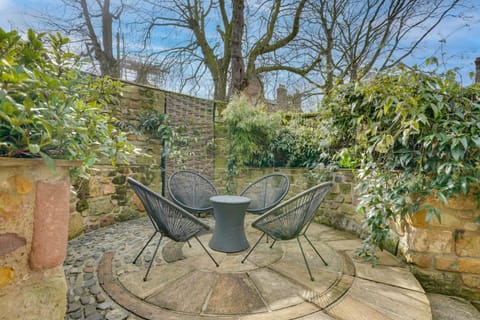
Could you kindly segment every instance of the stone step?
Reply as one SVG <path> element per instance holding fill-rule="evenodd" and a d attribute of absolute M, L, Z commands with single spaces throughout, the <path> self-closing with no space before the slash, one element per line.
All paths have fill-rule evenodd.
<path fill-rule="evenodd" d="M 480 319 L 480 313 L 471 303 L 464 299 L 457 297 L 438 294 L 428 293 L 427 296 L 430 301 L 432 312 L 432 320 L 469 320 Z"/>

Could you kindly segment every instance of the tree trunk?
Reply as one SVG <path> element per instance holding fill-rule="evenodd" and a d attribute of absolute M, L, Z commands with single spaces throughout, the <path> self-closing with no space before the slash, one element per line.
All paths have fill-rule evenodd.
<path fill-rule="evenodd" d="M 244 0 L 232 0 L 232 23 L 231 46 L 231 69 L 232 75 L 230 95 L 236 94 L 243 91 L 248 84 L 248 79 L 246 79 L 242 51 L 242 38 L 244 30 Z"/>
<path fill-rule="evenodd" d="M 102 75 L 108 75 L 116 78 L 120 77 L 119 67 L 117 61 L 113 55 L 113 37 L 112 26 L 113 22 L 112 15 L 110 12 L 110 0 L 105 0 L 102 10 L 102 29 L 103 47 L 103 51 L 104 59 L 100 59 L 104 65 L 102 69 Z"/>
<path fill-rule="evenodd" d="M 214 84 L 215 88 L 214 89 L 214 100 L 219 101 L 226 102 L 227 100 L 227 74 L 226 72 L 222 72 L 223 70 L 219 71 L 219 75 L 216 80 L 215 78 Z"/>

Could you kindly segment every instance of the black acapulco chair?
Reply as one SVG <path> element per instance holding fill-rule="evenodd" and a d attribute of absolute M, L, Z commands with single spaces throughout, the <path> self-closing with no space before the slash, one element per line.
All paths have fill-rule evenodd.
<path fill-rule="evenodd" d="M 203 244 L 198 237 L 199 233 L 209 230 L 209 226 L 205 224 L 194 216 L 179 206 L 158 194 L 153 191 L 144 185 L 131 178 L 127 178 L 130 185 L 141 201 L 155 229 L 155 231 L 133 261 L 134 264 L 154 237 L 159 232 L 160 238 L 155 249 L 154 254 L 150 262 L 146 273 L 143 280 L 146 281 L 156 255 L 163 237 L 166 237 L 177 242 L 186 242 L 194 237 L 218 268 L 219 265 Z"/>
<path fill-rule="evenodd" d="M 255 214 L 262 214 L 275 206 L 287 195 L 290 185 L 289 178 L 285 174 L 279 173 L 273 173 L 264 176 L 256 180 L 247 186 L 240 194 L 240 196 L 248 197 L 252 200 L 246 211 Z"/>
<path fill-rule="evenodd" d="M 210 197 L 218 195 L 218 191 L 213 183 L 205 177 L 197 172 L 189 170 L 177 170 L 168 178 L 168 191 L 173 201 L 184 209 L 191 213 L 211 212 L 213 209 L 212 205 L 210 201 Z"/>
<path fill-rule="evenodd" d="M 253 227 L 263 232 L 260 237 L 241 262 L 243 263 L 257 246 L 265 234 L 274 240 L 270 248 L 272 248 L 276 241 L 282 241 L 296 239 L 302 253 L 307 270 L 312 281 L 314 280 L 301 243 L 299 237 L 303 236 L 314 250 L 324 264 L 328 265 L 307 236 L 306 233 L 310 224 L 314 217 L 320 205 L 331 188 L 333 184 L 332 182 L 325 182 L 309 189 L 291 198 L 265 213 L 252 222 Z"/>

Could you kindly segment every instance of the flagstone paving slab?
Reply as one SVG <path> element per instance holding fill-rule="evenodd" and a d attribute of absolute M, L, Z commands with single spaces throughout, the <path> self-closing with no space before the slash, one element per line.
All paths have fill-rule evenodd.
<path fill-rule="evenodd" d="M 243 273 L 221 273 L 219 275 L 209 300 L 208 301 L 208 305 L 205 311 L 206 314 L 221 315 L 230 314 L 232 315 L 258 313 L 263 313 L 267 311 L 267 307 L 256 290 L 255 285 L 249 278 L 247 274 Z"/>
<path fill-rule="evenodd" d="M 412 319 L 432 319 L 430 305 L 428 299 L 423 291 L 408 290 L 394 286 L 362 279 L 356 278 L 353 285 L 347 294 L 357 300 L 377 310 L 386 315 L 391 319 L 401 319 L 405 320 Z"/>
<path fill-rule="evenodd" d="M 161 291 L 149 297 L 146 301 L 164 308 L 181 312 L 196 314 L 202 313 L 203 303 L 212 289 L 212 287 L 215 282 L 217 276 L 213 273 L 209 272 L 194 271 L 176 281 L 172 282 Z"/>
<path fill-rule="evenodd" d="M 356 276 L 359 278 L 398 287 L 416 291 L 421 292 L 423 291 L 423 289 L 418 281 L 412 276 L 410 272 L 407 268 L 403 268 L 379 265 L 373 268 L 370 264 L 362 263 L 355 263 Z"/>

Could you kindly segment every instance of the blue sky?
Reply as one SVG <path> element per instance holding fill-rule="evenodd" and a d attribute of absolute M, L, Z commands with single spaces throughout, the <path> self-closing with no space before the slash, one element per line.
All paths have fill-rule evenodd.
<path fill-rule="evenodd" d="M 463 85 L 469 85 L 474 81 L 469 77 L 469 73 L 475 71 L 474 61 L 476 57 L 480 57 L 480 0 L 467 0 L 474 4 L 475 8 L 465 13 L 466 19 L 455 19 L 451 18 L 445 19 L 437 29 L 433 31 L 415 53 L 405 61 L 408 64 L 422 64 L 427 57 L 436 56 L 446 69 L 459 68 L 459 79 Z M 14 28 L 25 28 L 33 19 L 28 14 L 37 10 L 55 10 L 59 6 L 60 0 L 0 0 L 0 11 L 2 14 L 2 19 L 0 19 L 0 27 L 7 29 Z"/>

